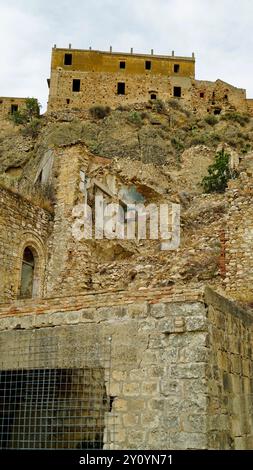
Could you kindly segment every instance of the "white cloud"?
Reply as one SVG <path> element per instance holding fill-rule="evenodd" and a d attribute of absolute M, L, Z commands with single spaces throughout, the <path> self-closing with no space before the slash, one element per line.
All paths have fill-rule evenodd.
<path fill-rule="evenodd" d="M 193 50 L 196 55 L 196 78 L 211 80 L 220 78 L 236 86 L 246 88 L 249 96 L 253 96 L 253 84 L 251 80 L 253 65 L 250 60 L 253 41 L 251 34 L 251 27 L 253 12 L 253 3 L 249 0 L 241 0 L 240 4 L 227 0 L 126 0 L 122 2 L 115 0 L 75 0 L 71 2 L 64 0 L 9 0 L 7 4 L 4 0 L 0 0 L 0 20 L 1 62 L 0 95 L 37 96 L 45 108 L 48 92 L 45 78 L 49 77 L 51 48 L 55 42 L 60 47 L 65 47 L 71 42 L 73 47 L 107 49 L 112 45 L 114 50 L 130 51 L 130 47 L 139 52 L 148 52 L 152 48 L 158 53 L 170 53 L 173 49 L 177 55 L 190 55 Z"/>

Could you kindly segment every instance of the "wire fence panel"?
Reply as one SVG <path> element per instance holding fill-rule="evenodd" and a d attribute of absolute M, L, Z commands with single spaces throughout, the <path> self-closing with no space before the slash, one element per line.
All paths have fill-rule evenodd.
<path fill-rule="evenodd" d="M 26 332 L 15 332 L 14 340 L 6 350 L 6 341 L 0 342 L 0 449 L 103 449 L 106 444 L 111 448 L 114 432 L 110 411 L 111 341 L 110 337 L 102 341 L 97 339 L 92 344 L 82 345 L 76 340 L 74 332 L 68 338 L 69 350 L 64 355 L 64 340 L 53 330 L 43 335 L 38 330 Z M 67 361 L 71 349 L 71 357 Z M 70 366 L 66 366 L 68 361 Z"/>

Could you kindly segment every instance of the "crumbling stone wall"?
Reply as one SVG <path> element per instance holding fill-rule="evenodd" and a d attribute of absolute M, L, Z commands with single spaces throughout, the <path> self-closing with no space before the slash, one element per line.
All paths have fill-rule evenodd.
<path fill-rule="evenodd" d="M 44 274 L 47 255 L 47 247 L 46 243 L 51 229 L 51 214 L 39 207 L 34 205 L 29 201 L 19 195 L 8 190 L 0 187 L 0 223 L 1 227 L 0 236 L 0 302 L 4 302 L 14 300 L 19 294 L 21 271 L 23 252 L 26 246 L 31 246 L 36 252 L 38 256 L 38 286 L 37 295 L 41 296 L 43 292 L 44 282 Z"/>
<path fill-rule="evenodd" d="M 58 150 L 56 156 L 54 170 L 58 175 L 56 183 L 57 202 L 55 208 L 53 231 L 48 243 L 48 250 L 50 255 L 46 271 L 46 278 L 45 287 L 47 296 L 64 294 L 64 292 L 73 293 L 77 293 L 89 287 L 89 283 L 91 267 L 91 247 L 86 243 L 79 244 L 72 236 L 72 225 L 74 220 L 72 214 L 73 207 L 79 202 L 78 198 L 82 195 L 79 188 L 80 182 L 80 168 L 86 169 L 88 162 L 88 157 L 82 154 L 78 148 L 72 146 L 67 153 L 64 148 Z M 84 203 L 83 198 L 80 202 Z"/>
<path fill-rule="evenodd" d="M 67 367 L 73 365 L 78 366 L 79 357 L 83 357 L 83 347 L 88 348 L 98 341 L 102 344 L 106 338 L 112 337 L 112 349 L 110 383 L 106 381 L 107 396 L 111 396 L 112 412 L 116 414 L 115 421 L 116 435 L 114 435 L 113 418 L 111 412 L 107 412 L 105 435 L 106 448 L 135 449 L 161 449 L 252 448 L 251 436 L 253 432 L 252 413 L 248 399 L 252 369 L 250 365 L 252 358 L 252 317 L 242 310 L 240 311 L 230 302 L 208 289 L 205 295 L 197 290 L 173 290 L 168 288 L 154 291 L 94 293 L 76 297 L 48 299 L 36 304 L 31 301 L 21 302 L 0 309 L 1 346 L 5 350 L 15 341 L 14 336 L 21 332 L 15 328 L 24 329 L 28 341 L 35 327 L 37 336 L 49 334 L 59 340 L 64 347 L 58 349 L 59 365 Z M 248 403 L 247 431 L 238 430 L 237 423 L 244 423 L 246 418 L 238 403 L 238 386 L 241 403 Z M 44 347 L 47 366 L 51 357 Z M 221 360 L 227 361 L 230 369 L 223 368 Z M 42 356 L 39 360 L 41 367 L 44 360 Z M 104 360 L 102 354 L 101 367 Z M 240 340 L 241 333 L 243 345 Z"/>
<path fill-rule="evenodd" d="M 226 277 L 223 281 L 227 292 L 237 299 L 250 303 L 253 301 L 252 285 L 253 279 L 253 229 L 252 188 L 251 177 L 248 178 L 246 174 L 242 173 L 240 179 L 230 182 L 230 188 L 227 192 L 227 196 L 230 203 L 230 207 L 227 218 L 225 235 L 226 237 L 225 254 Z"/>
<path fill-rule="evenodd" d="M 3 97 L 2 97 L 0 97 L 0 119 L 6 119 L 11 114 L 15 111 L 19 111 L 25 108 L 26 98 Z"/>
<path fill-rule="evenodd" d="M 195 80 L 195 56 L 189 57 L 163 56 L 136 54 L 125 54 L 99 51 L 53 48 L 52 53 L 50 86 L 48 106 L 50 112 L 69 108 L 86 109 L 96 105 L 101 105 L 114 107 L 146 102 L 150 99 L 159 99 L 164 101 L 174 98 L 180 103 L 195 112 L 202 113 L 219 113 L 229 111 L 251 112 L 250 100 L 246 100 L 246 91 L 235 87 L 220 80 L 214 82 Z M 73 80 L 80 80 L 79 91 L 72 91 Z M 118 93 L 118 83 L 123 83 L 125 88 L 123 95 Z M 151 65 L 149 71 L 144 67 L 147 60 Z M 71 58 L 69 64 L 65 64 L 65 56 Z M 119 67 L 122 62 L 124 67 Z"/>
<path fill-rule="evenodd" d="M 191 108 L 199 113 L 207 114 L 206 113 L 218 114 L 228 112 L 238 111 L 248 113 L 248 107 L 246 97 L 246 90 L 237 88 L 221 80 L 217 80 L 214 82 L 198 80 L 194 80 L 192 83 L 191 92 Z"/>

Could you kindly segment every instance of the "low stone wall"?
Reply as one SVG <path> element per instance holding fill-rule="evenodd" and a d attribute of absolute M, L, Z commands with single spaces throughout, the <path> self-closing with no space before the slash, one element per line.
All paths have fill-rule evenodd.
<path fill-rule="evenodd" d="M 17 367 L 17 358 L 10 353 L 11 347 L 19 339 L 18 335 L 27 335 L 22 344 L 29 344 L 29 338 L 36 332 L 36 344 L 41 336 L 51 335 L 59 343 L 57 367 L 80 367 L 84 351 L 98 343 L 102 346 L 110 337 L 112 348 L 110 378 L 106 382 L 107 395 L 112 403 L 112 411 L 107 414 L 105 433 L 114 437 L 105 440 L 107 448 L 132 449 L 163 449 L 250 448 L 253 429 L 252 422 L 252 410 L 247 407 L 247 434 L 233 424 L 245 420 L 245 414 L 239 403 L 236 409 L 237 387 L 241 387 L 241 400 L 249 405 L 250 393 L 246 387 L 250 387 L 252 351 L 252 317 L 209 289 L 205 292 L 172 290 L 168 288 L 163 290 L 156 289 L 136 292 L 115 292 L 93 293 L 71 298 L 45 299 L 36 304 L 31 301 L 18 303 L 0 308 L 0 333 L 2 353 L 1 357 L 2 367 Z M 220 364 L 223 349 L 230 368 L 225 376 L 226 369 Z M 100 356 L 100 366 L 106 369 L 106 356 Z M 55 358 L 49 354 L 46 361 L 49 367 L 51 360 L 55 365 Z M 19 363 L 27 356 L 19 350 Z M 114 433 L 113 419 L 111 415 L 115 415 L 116 436 Z M 243 347 L 239 343 L 239 334 L 242 334 Z M 235 368 L 245 369 L 245 376 Z M 228 380 L 231 385 L 228 401 Z M 223 329 L 219 324 L 223 318 Z M 32 368 L 32 354 L 29 361 Z M 8 356 L 3 354 L 8 350 Z"/>

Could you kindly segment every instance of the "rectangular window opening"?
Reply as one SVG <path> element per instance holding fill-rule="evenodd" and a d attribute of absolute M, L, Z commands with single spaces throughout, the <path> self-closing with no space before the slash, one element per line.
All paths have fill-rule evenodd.
<path fill-rule="evenodd" d="M 175 86 L 173 92 L 173 96 L 176 97 L 181 97 L 181 87 Z"/>
<path fill-rule="evenodd" d="M 179 73 L 180 67 L 180 65 L 178 64 L 174 64 L 174 71 L 175 73 Z"/>
<path fill-rule="evenodd" d="M 117 94 L 120 95 L 125 95 L 125 83 L 123 82 L 118 82 L 117 87 Z"/>
<path fill-rule="evenodd" d="M 18 105 L 14 104 L 12 104 L 11 107 L 11 114 L 13 114 L 18 111 Z"/>
<path fill-rule="evenodd" d="M 120 69 L 125 69 L 126 67 L 126 62 L 124 61 L 120 61 Z"/>
<path fill-rule="evenodd" d="M 150 98 L 152 100 L 156 100 L 157 99 L 157 95 L 155 93 L 151 93 Z"/>
<path fill-rule="evenodd" d="M 151 61 L 145 61 L 145 69 L 147 70 L 151 70 Z"/>
<path fill-rule="evenodd" d="M 200 92 L 200 98 L 204 98 L 204 92 Z"/>
<path fill-rule="evenodd" d="M 81 85 L 80 79 L 73 79 L 72 91 L 75 92 L 79 92 L 80 90 L 80 83 Z"/>
<path fill-rule="evenodd" d="M 64 65 L 72 65 L 72 54 L 68 53 L 66 53 L 64 57 Z"/>

